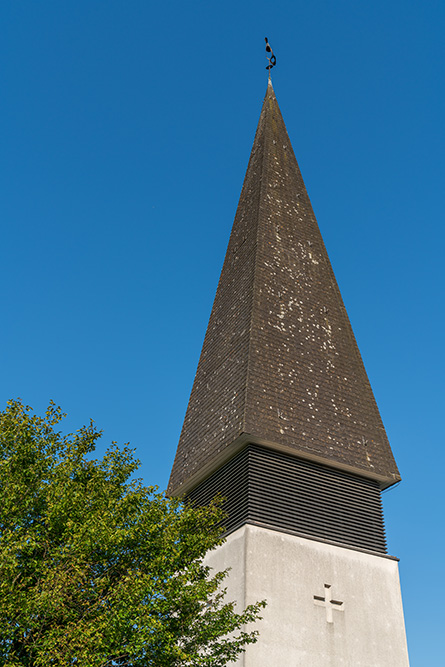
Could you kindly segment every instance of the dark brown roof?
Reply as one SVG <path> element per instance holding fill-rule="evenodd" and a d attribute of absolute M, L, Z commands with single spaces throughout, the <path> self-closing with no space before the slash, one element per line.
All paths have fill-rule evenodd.
<path fill-rule="evenodd" d="M 400 478 L 352 330 L 273 90 L 270 83 L 264 102 L 216 295 L 167 491 L 176 495 L 187 491 L 247 442 L 254 442 L 373 478 L 385 488 Z"/>

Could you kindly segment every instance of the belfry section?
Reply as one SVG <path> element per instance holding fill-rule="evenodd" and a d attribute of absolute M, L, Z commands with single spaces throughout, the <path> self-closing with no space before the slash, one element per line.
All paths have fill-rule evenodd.
<path fill-rule="evenodd" d="M 223 527 L 226 534 L 234 531 L 246 523 L 280 531 L 284 531 L 304 537 L 379 553 L 386 554 L 386 543 L 379 485 L 373 480 L 358 476 L 256 445 L 248 445 L 187 495 L 188 500 L 197 505 L 207 505 L 218 495 L 223 499 L 222 508 L 226 516 Z"/>

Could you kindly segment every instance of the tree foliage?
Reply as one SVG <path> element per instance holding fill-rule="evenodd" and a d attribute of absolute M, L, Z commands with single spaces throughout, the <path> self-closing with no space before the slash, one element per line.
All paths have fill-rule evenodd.
<path fill-rule="evenodd" d="M 146 487 L 132 476 L 139 464 L 128 446 L 120 449 L 113 443 L 101 460 L 91 458 L 101 433 L 91 424 L 68 436 L 58 431 L 57 426 L 63 416 L 60 409 L 51 403 L 44 417 L 37 416 L 19 401 L 11 401 L 0 418 L 0 664 L 10 667 L 26 666 L 39 667 L 78 665 L 84 667 L 128 667 L 223 666 L 233 661 L 247 644 L 256 641 L 256 632 L 246 632 L 245 625 L 257 619 L 262 602 L 237 612 L 233 603 L 226 603 L 221 585 L 227 572 L 213 574 L 203 562 L 206 552 L 221 543 L 219 525 L 221 513 L 217 505 L 197 510 L 175 499 L 169 499 L 152 487 Z"/>

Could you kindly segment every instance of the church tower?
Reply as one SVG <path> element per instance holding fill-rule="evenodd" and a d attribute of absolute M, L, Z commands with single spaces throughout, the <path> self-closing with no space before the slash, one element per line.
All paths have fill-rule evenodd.
<path fill-rule="evenodd" d="M 397 559 L 387 555 L 380 493 L 401 480 L 353 333 L 270 80 L 256 134 L 167 491 L 169 495 L 186 495 L 192 502 L 204 504 L 220 493 L 225 499 L 227 541 L 208 556 L 209 564 L 219 571 L 229 566 L 228 595 L 242 606 L 265 598 L 268 604 L 258 625 L 260 637 L 235 664 L 244 667 L 407 667 L 408 663 Z"/>

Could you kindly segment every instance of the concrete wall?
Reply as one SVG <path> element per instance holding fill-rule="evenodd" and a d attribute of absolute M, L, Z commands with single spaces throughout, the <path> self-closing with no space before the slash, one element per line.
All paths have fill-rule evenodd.
<path fill-rule="evenodd" d="M 257 600 L 266 599 L 269 603 L 263 613 L 263 620 L 256 623 L 260 636 L 258 643 L 249 647 L 235 665 L 242 667 L 408 667 L 408 659 L 397 561 L 253 526 L 246 525 L 229 535 L 225 544 L 207 556 L 208 564 L 217 570 L 232 567 L 227 583 L 228 599 L 235 600 L 242 607 Z M 314 596 L 325 599 L 316 600 Z"/>

